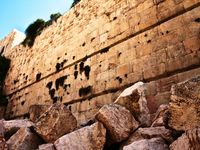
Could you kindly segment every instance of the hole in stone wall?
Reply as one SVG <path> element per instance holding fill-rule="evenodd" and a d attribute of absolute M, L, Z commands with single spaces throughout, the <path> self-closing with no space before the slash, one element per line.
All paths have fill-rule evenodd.
<path fill-rule="evenodd" d="M 152 40 L 148 40 L 147 43 L 150 43 L 151 41 Z"/>
<path fill-rule="evenodd" d="M 196 18 L 195 21 L 195 22 L 200 23 L 200 18 Z"/>
<path fill-rule="evenodd" d="M 51 88 L 53 83 L 51 82 L 53 81 L 49 82 L 48 82 L 46 86 L 50 91 Z"/>
<path fill-rule="evenodd" d="M 75 70 L 77 70 L 78 66 L 77 68 L 77 63 L 74 67 Z"/>
<path fill-rule="evenodd" d="M 79 64 L 79 69 L 81 75 L 84 70 L 84 62 L 82 62 Z"/>
<path fill-rule="evenodd" d="M 84 67 L 85 76 L 86 76 L 89 81 L 89 76 L 91 68 L 90 70 L 90 65 L 89 67 L 88 65 Z"/>
<path fill-rule="evenodd" d="M 88 87 L 83 87 L 79 89 L 79 95 L 80 97 L 85 96 L 92 92 L 92 86 L 86 86 Z"/>
<path fill-rule="evenodd" d="M 116 15 L 113 19 L 114 20 L 118 19 L 117 18 Z"/>
<path fill-rule="evenodd" d="M 39 81 L 41 78 L 41 73 L 38 73 L 36 76 L 36 81 Z"/>
<path fill-rule="evenodd" d="M 57 63 L 56 66 L 56 71 L 58 72 L 59 71 L 61 66 L 60 67 L 60 63 Z"/>
<path fill-rule="evenodd" d="M 85 41 L 82 45 L 84 47 L 86 45 Z"/>
<path fill-rule="evenodd" d="M 116 80 L 118 80 L 120 84 L 122 83 L 123 79 L 119 77 L 116 77 Z"/>
<path fill-rule="evenodd" d="M 25 101 L 22 101 L 21 103 L 22 107 L 25 103 Z"/>
<path fill-rule="evenodd" d="M 50 91 L 49 89 L 49 94 L 52 99 L 53 99 L 53 98 L 55 94 L 55 89 L 51 89 Z"/>
<path fill-rule="evenodd" d="M 78 71 L 74 71 L 74 79 L 77 79 L 78 75 Z"/>
<path fill-rule="evenodd" d="M 73 59 L 74 61 L 75 57 L 74 55 L 72 59 Z"/>
<path fill-rule="evenodd" d="M 105 53 L 109 51 L 109 47 L 105 47 L 107 48 L 102 49 L 100 53 L 103 54 L 101 53 Z"/>

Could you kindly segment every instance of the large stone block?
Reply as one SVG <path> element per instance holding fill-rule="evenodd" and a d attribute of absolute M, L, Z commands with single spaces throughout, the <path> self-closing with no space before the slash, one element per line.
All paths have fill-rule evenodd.
<path fill-rule="evenodd" d="M 105 127 L 107 130 L 110 137 L 113 142 L 120 142 L 126 139 L 127 139 L 131 132 L 139 126 L 139 123 L 135 120 L 130 111 L 126 109 L 126 108 L 116 104 L 111 104 L 107 105 L 104 105 L 95 116 L 98 121 L 102 122 Z"/>
<path fill-rule="evenodd" d="M 60 137 L 68 133 L 73 131 L 77 126 L 77 120 L 66 106 L 62 104 L 54 104 L 39 118 L 37 124 L 36 122 L 35 128 L 36 132 L 47 142 L 53 142 Z"/>
<path fill-rule="evenodd" d="M 137 82 L 132 86 L 124 90 L 120 95 L 114 103 L 125 107 L 129 110 L 130 110 L 133 115 L 141 124 L 146 126 L 150 126 L 150 117 L 149 110 L 147 105 L 146 94 L 146 85 L 142 82 Z"/>
<path fill-rule="evenodd" d="M 171 128 L 178 130 L 186 130 L 191 129 L 195 127 L 199 127 L 200 125 L 200 80 L 200 76 L 198 76 L 198 77 L 190 79 L 190 80 L 174 85 L 171 90 L 172 92 L 170 105 L 169 114 L 169 118 L 168 123 Z"/>
<path fill-rule="evenodd" d="M 200 148 L 200 128 L 196 128 L 194 129 L 185 131 L 187 132 L 185 133 L 170 145 L 170 150 L 199 150 Z"/>
<path fill-rule="evenodd" d="M 42 144 L 42 142 L 43 140 L 39 138 L 36 134 L 31 132 L 29 128 L 22 128 L 18 130 L 7 142 L 8 146 L 10 150 L 33 150 L 37 149 L 40 144 Z"/>
<path fill-rule="evenodd" d="M 150 139 L 145 139 L 133 142 L 133 143 L 124 147 L 123 150 L 169 150 L 168 146 L 167 146 L 162 138 L 154 138 Z"/>
<path fill-rule="evenodd" d="M 102 124 L 98 122 L 90 126 L 85 127 L 70 133 L 63 136 L 57 140 L 56 140 L 54 144 L 56 148 L 56 149 L 61 150 L 103 150 L 105 142 L 106 142 L 106 130 Z"/>

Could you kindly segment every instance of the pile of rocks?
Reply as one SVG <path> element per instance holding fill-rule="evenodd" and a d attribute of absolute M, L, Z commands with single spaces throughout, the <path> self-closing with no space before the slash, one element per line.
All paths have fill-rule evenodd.
<path fill-rule="evenodd" d="M 1 120 L 0 125 L 0 149 L 23 150 L 33 150 L 37 149 L 42 150 L 99 150 L 107 149 L 134 150 L 187 150 L 200 150 L 200 76 L 173 86 L 170 104 L 161 105 L 158 110 L 153 119 L 150 114 L 147 105 L 145 84 L 141 82 L 137 83 L 123 91 L 113 104 L 104 105 L 95 116 L 95 119 L 87 125 L 83 127 L 78 127 L 76 119 L 64 104 L 55 104 L 51 106 L 45 106 L 35 105 L 30 110 L 30 120 L 11 120 L 9 121 Z"/>

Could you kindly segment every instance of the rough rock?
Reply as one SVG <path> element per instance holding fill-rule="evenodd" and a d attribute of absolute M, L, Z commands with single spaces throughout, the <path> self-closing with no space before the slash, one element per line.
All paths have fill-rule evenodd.
<path fill-rule="evenodd" d="M 129 110 L 130 110 L 133 115 L 142 125 L 146 126 L 150 126 L 151 121 L 150 120 L 150 115 L 149 110 L 147 105 L 146 94 L 146 85 L 142 82 L 137 82 L 132 86 L 124 90 L 117 99 L 114 103 L 125 107 Z"/>
<path fill-rule="evenodd" d="M 68 110 L 66 106 L 62 104 L 57 104 L 59 103 L 52 105 L 38 120 L 35 127 L 36 132 L 47 142 L 51 143 L 53 142 L 60 137 L 70 132 L 74 131 L 74 130 L 77 126 L 77 121 L 76 119 L 70 111 L 71 110 Z"/>
<path fill-rule="evenodd" d="M 170 150 L 200 150 L 200 128 L 196 128 L 194 129 L 185 131 L 187 132 L 185 133 L 170 145 Z"/>
<path fill-rule="evenodd" d="M 168 146 L 167 146 L 162 138 L 153 138 L 151 139 L 145 139 L 133 142 L 133 143 L 124 147 L 123 150 L 167 150 L 169 149 Z"/>
<path fill-rule="evenodd" d="M 105 142 L 106 142 L 106 130 L 102 124 L 98 122 L 94 124 L 93 125 L 85 127 L 70 133 L 62 137 L 55 141 L 54 146 L 55 144 L 56 149 L 61 150 L 103 150 Z"/>
<path fill-rule="evenodd" d="M 168 123 L 170 127 L 176 130 L 184 130 L 192 129 L 196 127 L 200 127 L 200 80 L 200 76 L 197 77 L 189 80 L 172 86 L 171 91 L 172 92 L 170 105 L 169 114 L 169 118 Z"/>
<path fill-rule="evenodd" d="M 51 106 L 49 105 L 32 105 L 29 110 L 30 118 L 30 119 L 32 122 L 36 122 L 39 117 L 45 112 L 47 111 L 47 109 Z"/>
<path fill-rule="evenodd" d="M 167 124 L 166 125 L 167 119 L 167 115 L 169 107 L 169 105 L 167 104 L 164 104 L 160 105 L 157 111 L 153 120 L 153 122 L 151 126 L 153 127 L 160 126 L 166 126 Z"/>
<path fill-rule="evenodd" d="M 11 136 L 15 133 L 21 128 L 24 128 L 34 126 L 34 122 L 33 124 L 32 122 L 25 119 L 23 120 L 11 120 L 7 121 L 3 120 L 3 126 L 5 134 L 5 137 L 9 138 Z"/>
<path fill-rule="evenodd" d="M 126 139 L 127 139 L 131 132 L 139 126 L 138 122 L 135 120 L 130 111 L 126 109 L 126 108 L 116 104 L 110 104 L 108 105 L 104 105 L 95 116 L 98 121 L 102 122 L 105 127 L 107 130 L 110 137 L 113 141 L 114 142 L 120 142 Z"/>
<path fill-rule="evenodd" d="M 37 149 L 40 144 L 42 144 L 42 140 L 34 133 L 31 132 L 29 128 L 22 128 L 18 130 L 7 142 L 8 146 L 10 150 L 33 150 Z"/>
<path fill-rule="evenodd" d="M 47 143 L 49 144 L 43 144 L 39 146 L 39 150 L 55 150 L 55 148 L 53 144 L 51 143 Z"/>

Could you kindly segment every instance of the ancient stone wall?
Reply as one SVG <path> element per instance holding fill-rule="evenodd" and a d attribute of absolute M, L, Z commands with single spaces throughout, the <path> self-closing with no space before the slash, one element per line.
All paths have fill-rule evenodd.
<path fill-rule="evenodd" d="M 9 118 L 26 116 L 31 105 L 36 104 L 49 104 L 61 101 L 63 103 L 67 105 L 77 118 L 80 123 L 91 118 L 103 104 L 110 103 L 117 97 L 118 91 L 138 81 L 143 81 L 148 83 L 148 102 L 152 114 L 159 104 L 168 102 L 171 85 L 200 74 L 200 0 L 91 0 L 82 0 L 81 2 L 43 31 L 41 35 L 37 37 L 32 48 L 24 47 L 21 45 L 6 50 L 5 55 L 12 60 L 11 66 L 5 84 L 5 93 L 9 98 L 9 104 L 7 110 L 7 114 Z"/>

